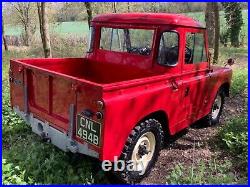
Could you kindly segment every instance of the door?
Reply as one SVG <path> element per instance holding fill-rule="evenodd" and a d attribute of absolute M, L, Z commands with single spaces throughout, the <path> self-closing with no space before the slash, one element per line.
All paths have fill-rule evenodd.
<path fill-rule="evenodd" d="M 187 119 L 190 124 L 202 117 L 203 117 L 205 107 L 207 103 L 206 94 L 206 89 L 207 85 L 206 85 L 208 77 L 208 60 L 207 56 L 208 52 L 206 46 L 205 33 L 205 29 L 191 29 L 186 32 L 185 37 L 185 53 L 183 66 L 182 70 L 183 88 L 183 95 L 186 107 L 187 115 Z"/>
<path fill-rule="evenodd" d="M 181 68 L 183 60 L 183 50 L 181 42 L 182 40 L 182 35 L 176 30 L 169 30 L 161 33 L 159 44 L 158 54 L 157 61 L 158 65 L 164 68 L 166 74 L 168 74 L 172 77 L 168 78 L 168 86 L 165 97 L 164 103 L 167 109 L 169 122 L 170 133 L 174 134 L 175 133 L 186 127 L 186 123 L 185 108 L 183 97 L 182 98 L 183 86 L 182 79 L 180 75 L 181 73 Z"/>

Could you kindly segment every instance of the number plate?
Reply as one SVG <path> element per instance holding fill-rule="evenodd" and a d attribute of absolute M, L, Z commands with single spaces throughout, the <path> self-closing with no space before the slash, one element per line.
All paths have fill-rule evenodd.
<path fill-rule="evenodd" d="M 100 138 L 101 128 L 101 124 L 88 118 L 81 115 L 77 115 L 77 127 L 76 136 L 82 139 L 87 142 L 97 146 L 100 146 Z"/>

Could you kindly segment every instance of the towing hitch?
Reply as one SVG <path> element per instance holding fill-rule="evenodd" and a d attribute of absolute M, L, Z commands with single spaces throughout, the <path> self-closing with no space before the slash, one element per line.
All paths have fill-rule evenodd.
<path fill-rule="evenodd" d="M 45 132 L 42 132 L 41 135 L 42 140 L 49 143 L 51 142 L 51 138 L 49 136 L 48 138 L 48 134 L 47 136 Z"/>

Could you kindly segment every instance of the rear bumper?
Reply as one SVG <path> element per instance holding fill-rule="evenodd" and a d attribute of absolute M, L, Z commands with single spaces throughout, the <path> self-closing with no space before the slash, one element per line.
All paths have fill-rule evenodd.
<path fill-rule="evenodd" d="M 28 114 L 23 112 L 19 110 L 19 107 L 14 107 L 13 110 L 32 127 L 32 131 L 53 144 L 62 150 L 66 152 L 79 153 L 93 157 L 98 158 L 99 158 L 99 153 L 93 150 L 89 149 L 88 145 L 87 143 L 83 144 L 77 142 L 65 133 L 62 132 L 52 127 L 48 122 L 44 122 L 34 117 L 32 113 Z"/>

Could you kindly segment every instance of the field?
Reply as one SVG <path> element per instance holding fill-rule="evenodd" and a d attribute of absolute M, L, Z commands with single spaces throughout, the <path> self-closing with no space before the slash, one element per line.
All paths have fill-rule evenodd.
<path fill-rule="evenodd" d="M 248 114 L 247 101 L 248 95 L 247 91 L 248 83 L 248 51 L 247 47 L 243 46 L 241 48 L 221 47 L 219 60 L 220 66 L 230 57 L 235 58 L 237 62 L 233 66 L 233 78 L 230 97 L 226 99 L 225 107 L 222 115 L 222 119 L 219 125 L 210 127 L 204 126 L 202 121 L 193 125 L 188 129 L 171 138 L 169 142 L 160 153 L 160 156 L 155 166 L 149 176 L 141 181 L 140 184 L 248 184 L 248 153 L 247 120 Z M 36 135 L 31 130 L 18 116 L 11 111 L 9 100 L 9 89 L 8 76 L 9 62 L 10 58 L 19 58 L 40 57 L 44 55 L 40 46 L 33 46 L 29 48 L 21 47 L 11 47 L 9 52 L 2 51 L 2 142 L 2 180 L 4 184 L 110 184 L 117 183 L 110 173 L 104 173 L 101 169 L 100 164 L 97 160 L 81 155 L 75 155 L 63 152 L 52 145 L 43 141 Z M 61 40 L 52 45 L 53 57 L 78 57 L 82 56 L 86 43 L 74 46 Z M 70 33 L 76 35 L 80 35 L 87 32 L 88 28 L 86 22 L 80 22 L 74 23 L 71 22 L 60 25 L 54 26 L 55 33 L 63 35 Z M 6 33 L 18 34 L 18 27 L 9 27 Z M 244 20 L 246 21 L 243 29 L 247 37 L 247 13 L 244 12 Z M 201 21 L 204 17 L 198 13 L 194 13 Z"/>
<path fill-rule="evenodd" d="M 58 22 L 50 25 L 51 31 L 52 32 L 61 35 L 74 34 L 72 35 L 80 36 L 88 33 L 88 24 L 85 20 L 81 22 L 64 22 L 60 23 Z M 242 40 L 244 40 L 244 43 L 247 44 L 247 39 L 248 39 L 247 35 L 247 31 L 248 27 L 247 26 L 248 16 L 248 11 L 244 9 L 243 14 L 243 20 L 244 24 L 242 28 L 241 37 Z M 7 25 L 6 28 L 6 35 L 17 35 L 17 36 L 21 34 L 22 30 L 19 26 L 15 26 Z M 185 14 L 199 21 L 205 25 L 205 17 L 203 12 L 199 12 L 195 13 L 187 13 Z M 222 33 L 225 29 L 226 23 L 224 16 L 224 14 L 221 10 L 220 15 L 220 19 L 221 31 Z"/>
<path fill-rule="evenodd" d="M 51 24 L 50 25 L 51 32 L 57 34 L 63 35 L 68 34 L 80 36 L 84 34 L 88 33 L 89 27 L 88 28 L 88 23 L 85 21 L 81 21 L 83 22 L 65 22 L 59 23 L 59 22 Z M 17 36 L 21 35 L 22 31 L 21 27 L 19 26 L 15 26 L 7 25 L 6 28 L 6 35 L 13 35 Z"/>

